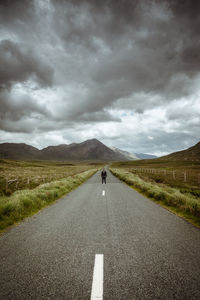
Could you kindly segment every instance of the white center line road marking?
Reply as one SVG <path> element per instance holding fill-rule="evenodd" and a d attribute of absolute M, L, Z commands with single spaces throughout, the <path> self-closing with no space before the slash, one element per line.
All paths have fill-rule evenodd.
<path fill-rule="evenodd" d="M 102 196 L 105 196 L 105 190 L 102 191 Z"/>
<path fill-rule="evenodd" d="M 89 299 L 93 300 L 97 299 L 102 300 L 103 298 L 103 259 L 104 255 L 102 254 L 96 254 L 95 257 L 95 261 L 93 275 L 93 281 L 92 285 L 91 298 Z"/>

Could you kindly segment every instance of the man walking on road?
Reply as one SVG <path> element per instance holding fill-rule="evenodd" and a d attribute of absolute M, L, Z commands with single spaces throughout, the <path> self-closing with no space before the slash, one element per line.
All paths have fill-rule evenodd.
<path fill-rule="evenodd" d="M 105 183 L 106 185 L 106 181 L 107 173 L 105 169 L 104 167 L 101 173 L 102 180 L 102 184 Z"/>

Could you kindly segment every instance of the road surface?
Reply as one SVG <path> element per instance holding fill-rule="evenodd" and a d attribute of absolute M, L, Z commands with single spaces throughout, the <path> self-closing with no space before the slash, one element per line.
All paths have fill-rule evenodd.
<path fill-rule="evenodd" d="M 104 293 L 102 299 L 115 300 L 154 299 L 200 299 L 200 230 L 139 194 L 116 178 L 109 171 L 106 185 L 101 184 L 100 171 L 84 184 L 52 205 L 0 236 L 0 299 L 82 299 L 90 299 L 93 287 Z"/>

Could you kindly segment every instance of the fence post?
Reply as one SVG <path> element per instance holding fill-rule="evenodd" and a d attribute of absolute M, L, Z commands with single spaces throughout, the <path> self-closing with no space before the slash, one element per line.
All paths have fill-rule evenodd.
<path fill-rule="evenodd" d="M 176 172 L 174 170 L 173 172 L 173 179 L 175 179 L 175 176 Z"/>
<path fill-rule="evenodd" d="M 182 174 L 184 174 L 184 182 L 188 181 L 187 180 L 187 176 L 186 171 Z"/>
<path fill-rule="evenodd" d="M 18 187 L 19 178 L 16 178 L 16 190 Z"/>
<path fill-rule="evenodd" d="M 198 174 L 198 183 L 200 186 L 200 174 Z"/>

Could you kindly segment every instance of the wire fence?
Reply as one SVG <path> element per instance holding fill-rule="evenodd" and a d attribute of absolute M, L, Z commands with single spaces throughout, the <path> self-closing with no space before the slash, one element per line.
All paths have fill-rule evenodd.
<path fill-rule="evenodd" d="M 181 183 L 200 187 L 200 174 L 199 170 L 176 170 L 178 169 L 171 170 L 151 168 L 130 168 L 129 171 L 130 171 L 137 174 L 142 174 L 147 176 L 151 178 L 157 179 L 157 181 L 167 181 L 172 181 Z"/>
<path fill-rule="evenodd" d="M 76 168 L 71 168 L 67 169 L 63 172 L 57 171 L 54 170 L 54 172 L 49 170 L 50 171 L 45 172 L 43 171 L 41 175 L 40 173 L 36 171 L 30 171 L 23 174 L 17 173 L 19 174 L 13 174 L 13 172 L 1 172 L 0 177 L 0 196 L 4 195 L 9 195 L 18 190 L 25 189 L 31 189 L 36 187 L 44 183 L 48 183 L 49 182 L 63 179 L 69 177 L 67 176 L 72 176 L 87 170 L 91 168 L 92 167 L 74 167 Z"/>

